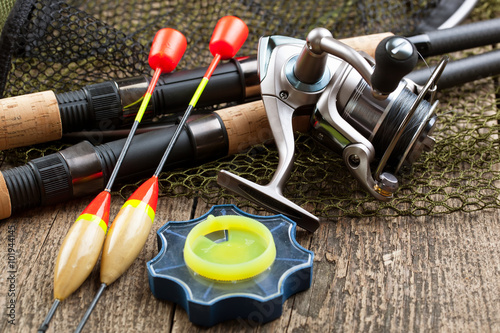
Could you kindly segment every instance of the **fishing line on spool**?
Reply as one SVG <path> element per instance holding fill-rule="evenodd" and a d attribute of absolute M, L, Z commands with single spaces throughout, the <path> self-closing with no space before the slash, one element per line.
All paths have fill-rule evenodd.
<path fill-rule="evenodd" d="M 376 157 L 379 158 L 389 145 L 391 140 L 395 136 L 398 129 L 417 97 L 409 89 L 404 88 L 395 100 L 392 106 L 389 110 L 379 129 L 374 136 L 372 142 L 376 151 Z M 400 162 L 401 156 L 412 142 L 413 137 L 419 129 L 421 124 L 427 121 L 428 111 L 431 107 L 428 101 L 423 100 L 418 106 L 413 116 L 410 120 L 408 124 L 396 145 L 395 148 L 388 161 L 388 165 L 394 167 Z"/>

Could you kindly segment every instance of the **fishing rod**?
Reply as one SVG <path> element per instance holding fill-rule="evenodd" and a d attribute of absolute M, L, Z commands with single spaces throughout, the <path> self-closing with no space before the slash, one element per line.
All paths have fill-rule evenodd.
<path fill-rule="evenodd" d="M 0 121 L 0 150 L 8 149 L 61 139 L 63 134 L 95 129 L 102 130 L 109 130 L 127 127 L 131 125 L 138 111 L 139 106 L 149 84 L 150 78 L 144 76 L 113 80 L 86 86 L 78 90 L 56 94 L 52 91 L 47 91 L 0 99 L 0 112 L 7 116 Z M 239 59 L 232 59 L 218 66 L 209 85 L 206 89 L 207 93 L 200 99 L 199 106 L 203 107 L 226 102 L 237 102 L 241 103 L 257 98 L 259 94 L 255 57 L 244 57 Z M 146 121 L 158 116 L 176 115 L 179 111 L 183 111 L 206 68 L 191 69 L 160 75 L 156 88 L 144 115 Z"/>
<path fill-rule="evenodd" d="M 121 139 L 99 145 L 93 145 L 88 141 L 84 141 L 55 153 L 32 160 L 25 165 L 0 172 L 0 218 L 4 219 L 14 214 L 41 206 L 52 205 L 75 198 L 94 194 L 103 190 L 126 140 Z M 269 126 L 261 100 L 223 109 L 200 116 L 192 116 L 181 133 L 163 170 L 170 170 L 177 167 L 191 166 L 240 152 L 253 145 L 261 143 L 269 131 Z M 146 177 L 154 172 L 177 126 L 170 126 L 162 129 L 137 135 L 133 141 L 115 181 L 122 183 L 133 181 Z"/>
<path fill-rule="evenodd" d="M 56 94 L 52 91 L 47 91 L 0 99 L 0 113 L 5 115 L 0 121 L 0 150 L 8 149 L 61 139 L 63 134 L 93 129 L 104 130 L 114 129 L 130 125 L 138 110 L 138 102 L 142 99 L 150 80 L 144 76 L 102 82 L 86 86 L 78 90 Z M 260 95 L 256 56 L 246 56 L 230 59 L 216 67 L 211 79 L 197 105 L 201 107 L 210 106 L 221 103 L 234 102 L 242 103 L 258 99 Z M 145 119 L 151 119 L 157 116 L 176 115 L 185 108 L 207 68 L 198 68 L 161 75 L 145 114 Z M 376 34 L 364 36 L 348 41 L 360 46 L 361 50 L 369 53 L 373 51 L 380 40 L 388 34 Z"/>
<path fill-rule="evenodd" d="M 50 91 L 0 99 L 0 111 L 7 116 L 0 120 L 0 150 L 30 145 L 60 139 L 63 134 L 93 129 L 104 130 L 114 129 L 131 123 L 138 109 L 137 101 L 141 99 L 150 81 L 145 77 L 135 77 L 89 85 L 76 91 L 56 94 Z M 227 102 L 236 102 L 240 103 L 260 98 L 260 91 L 256 55 L 231 60 L 218 66 L 197 106 L 207 106 Z M 412 42 L 423 57 L 458 51 L 491 44 L 498 42 L 500 31 L 500 18 L 450 28 L 407 37 Z M 174 114 L 183 109 L 207 68 L 200 68 L 162 75 L 145 115 L 145 120 L 159 115 Z M 393 33 L 383 33 L 344 39 L 340 40 L 355 49 L 366 53 L 373 57 L 376 46 L 382 40 Z"/>
<path fill-rule="evenodd" d="M 449 62 L 444 70 L 439 82 L 439 89 L 447 89 L 453 87 L 462 85 L 466 83 L 500 74 L 500 50 L 495 50 L 464 58 Z M 435 69 L 435 65 L 430 67 L 414 71 L 406 76 L 409 79 L 420 85 L 424 84 L 430 74 Z"/>

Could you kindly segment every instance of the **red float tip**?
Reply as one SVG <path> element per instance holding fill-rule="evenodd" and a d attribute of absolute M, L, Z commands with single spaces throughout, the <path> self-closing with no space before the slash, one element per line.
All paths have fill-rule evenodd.
<path fill-rule="evenodd" d="M 158 196 L 158 192 L 159 186 L 157 177 L 153 176 L 142 184 L 129 198 L 128 200 L 137 200 L 142 201 L 146 203 L 155 211 L 156 211 Z"/>
<path fill-rule="evenodd" d="M 101 191 L 84 210 L 81 215 L 86 214 L 91 214 L 101 218 L 108 226 L 109 222 L 109 217 L 111 197 L 110 193 L 107 191 Z"/>
<path fill-rule="evenodd" d="M 155 36 L 151 47 L 148 60 L 151 68 L 155 69 L 160 68 L 162 72 L 167 73 L 173 71 L 181 59 L 187 47 L 187 41 L 184 35 L 180 32 L 174 29 L 168 28 L 163 28 L 158 31 Z"/>
<path fill-rule="evenodd" d="M 247 38 L 249 31 L 247 26 L 240 18 L 233 16 L 225 16 L 218 21 L 211 38 L 209 47 L 212 54 L 213 55 L 219 54 L 223 60 L 233 58 L 239 50 Z"/>

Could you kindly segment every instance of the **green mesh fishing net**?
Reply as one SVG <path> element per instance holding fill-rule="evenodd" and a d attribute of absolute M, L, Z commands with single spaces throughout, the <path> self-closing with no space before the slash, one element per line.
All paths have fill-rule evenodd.
<path fill-rule="evenodd" d="M 454 1 L 400 1 L 386 0 L 364 1 L 285 1 L 208 1 L 170 1 L 136 0 L 93 1 L 7 0 L 0 3 L 0 23 L 2 30 L 0 49 L 0 92 L 4 98 L 49 89 L 57 93 L 79 89 L 86 85 L 113 79 L 152 74 L 147 59 L 153 36 L 159 28 L 171 27 L 183 32 L 188 39 L 188 48 L 178 68 L 191 69 L 208 65 L 211 59 L 208 44 L 214 25 L 223 15 L 237 15 L 251 28 L 249 38 L 238 55 L 255 55 L 259 37 L 278 34 L 304 39 L 308 32 L 315 27 L 326 27 L 337 39 L 387 31 L 404 35 L 416 34 L 424 26 L 432 28 L 445 14 L 436 15 L 442 5 Z M 333 217 L 342 215 L 365 216 L 425 215 L 499 207 L 500 179 L 498 85 L 494 77 L 439 92 L 438 122 L 434 135 L 437 143 L 432 151 L 424 153 L 417 163 L 399 173 L 400 188 L 391 202 L 380 202 L 365 192 L 345 168 L 341 157 L 320 147 L 306 134 L 296 135 L 297 156 L 293 172 L 285 190 L 285 196 L 318 216 Z M 211 203 L 219 203 L 225 199 L 236 198 L 242 207 L 251 204 L 219 187 L 216 182 L 217 171 L 224 169 L 261 184 L 267 184 L 279 162 L 274 146 L 259 145 L 246 152 L 188 169 L 182 168 L 161 174 L 161 195 L 199 197 Z M 65 147 L 65 143 L 54 142 L 0 152 L 2 161 L 13 166 L 21 165 L 30 159 L 54 152 Z M 478 2 L 467 20 L 476 21 L 494 18 L 500 14 L 500 0 Z M 114 193 L 126 198 L 142 181 L 135 184 L 125 184 Z M 492 46 L 450 55 L 452 59 L 488 51 Z M 438 58 L 426 59 L 432 65 Z"/>

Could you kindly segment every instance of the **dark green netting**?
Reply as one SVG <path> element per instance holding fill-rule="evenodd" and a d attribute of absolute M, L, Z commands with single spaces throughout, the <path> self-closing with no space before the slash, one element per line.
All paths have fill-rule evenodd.
<path fill-rule="evenodd" d="M 434 11 L 440 1 L 284 1 L 106 1 L 17 1 L 16 7 L 34 7 L 25 16 L 17 35 L 6 35 L 5 29 L 13 29 L 7 18 L 15 1 L 4 1 L 0 6 L 0 25 L 6 21 L 0 53 L 4 70 L 0 74 L 2 94 L 6 97 L 50 89 L 58 93 L 77 89 L 83 86 L 111 79 L 152 74 L 147 62 L 150 43 L 157 29 L 168 26 L 182 31 L 188 39 L 188 48 L 178 68 L 189 69 L 208 65 L 211 58 L 208 45 L 212 30 L 219 18 L 225 15 L 238 15 L 249 25 L 250 35 L 239 55 L 255 54 L 259 37 L 265 35 L 280 34 L 304 39 L 311 28 L 322 26 L 330 30 L 336 38 L 341 38 L 387 31 L 405 35 L 412 34 L 420 23 Z M 363 191 L 343 165 L 341 157 L 322 148 L 306 135 L 297 136 L 297 157 L 294 170 L 285 192 L 286 197 L 325 218 L 344 214 L 356 216 L 379 215 L 422 215 L 500 207 L 499 115 L 497 111 L 498 87 L 494 79 L 483 80 L 439 92 L 439 122 L 434 134 L 437 144 L 432 152 L 424 153 L 419 161 L 399 175 L 401 186 L 394 200 L 387 203 L 379 202 Z M 251 180 L 264 184 L 271 178 L 278 162 L 275 147 L 262 145 L 240 154 L 192 168 L 163 173 L 161 177 L 161 194 L 171 196 L 197 196 L 214 204 L 232 196 L 216 184 L 216 175 L 219 169 L 229 170 Z M 1 158 L 12 165 L 20 165 L 32 158 L 51 153 L 65 146 L 57 142 L 1 152 Z M 500 15 L 500 1 L 480 1 L 470 16 L 469 22 L 494 18 Z M 492 48 L 488 47 L 450 55 L 452 59 L 486 51 Z M 116 192 L 126 198 L 139 182 L 124 186 Z M 437 63 L 437 58 L 428 61 Z"/>

